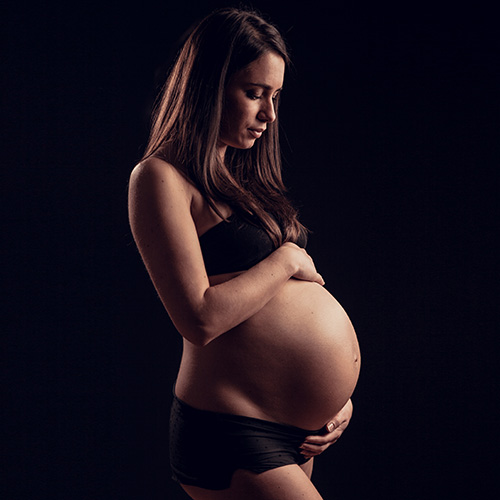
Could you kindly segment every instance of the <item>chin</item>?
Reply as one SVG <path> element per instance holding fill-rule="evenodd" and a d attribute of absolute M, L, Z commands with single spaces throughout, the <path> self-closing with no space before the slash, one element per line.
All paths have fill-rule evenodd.
<path fill-rule="evenodd" d="M 232 141 L 226 141 L 222 143 L 225 144 L 225 145 L 234 149 L 245 150 L 250 149 L 255 145 L 256 139 L 242 139 L 244 140 Z"/>
<path fill-rule="evenodd" d="M 255 144 L 256 140 L 254 139 L 251 140 L 243 141 L 237 145 L 233 146 L 237 149 L 251 149 Z"/>
<path fill-rule="evenodd" d="M 248 150 L 253 148 L 254 144 L 236 144 L 234 145 L 229 145 L 230 148 L 238 150 Z"/>

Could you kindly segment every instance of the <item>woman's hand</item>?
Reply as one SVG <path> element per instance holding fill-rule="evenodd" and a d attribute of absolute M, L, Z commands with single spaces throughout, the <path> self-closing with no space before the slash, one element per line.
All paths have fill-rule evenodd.
<path fill-rule="evenodd" d="M 323 435 L 318 435 L 308 436 L 303 444 L 301 445 L 302 453 L 307 459 L 318 455 L 325 451 L 329 446 L 338 440 L 348 425 L 352 416 L 353 406 L 350 399 L 346 404 L 332 420 L 326 425 L 327 433 Z"/>
<path fill-rule="evenodd" d="M 313 260 L 306 251 L 306 250 L 291 242 L 286 242 L 277 250 L 288 252 L 290 258 L 296 270 L 292 276 L 292 277 L 300 280 L 316 282 L 323 286 L 325 283 L 321 275 L 316 270 Z"/>

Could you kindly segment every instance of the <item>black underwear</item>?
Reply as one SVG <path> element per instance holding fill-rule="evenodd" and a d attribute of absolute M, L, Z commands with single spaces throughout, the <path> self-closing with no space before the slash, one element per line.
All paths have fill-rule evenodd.
<path fill-rule="evenodd" d="M 227 489 L 230 485 L 233 473 L 239 468 L 259 473 L 289 464 L 303 465 L 308 459 L 301 454 L 300 446 L 307 436 L 325 434 L 325 428 L 313 431 L 250 417 L 220 413 L 196 409 L 183 402 L 174 395 L 170 419 L 170 461 L 174 480 L 182 484 L 196 486 L 207 489 L 216 490 Z"/>

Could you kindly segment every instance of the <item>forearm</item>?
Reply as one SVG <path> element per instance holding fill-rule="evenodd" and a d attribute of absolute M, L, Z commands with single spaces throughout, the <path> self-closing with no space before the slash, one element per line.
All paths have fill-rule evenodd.
<path fill-rule="evenodd" d="M 198 345 L 205 345 L 224 333 L 238 325 L 252 316 L 260 310 L 278 293 L 281 288 L 297 270 L 286 249 L 282 247 L 255 266 L 234 278 L 206 289 L 191 318 L 196 324 L 191 323 L 185 330 L 184 336 L 192 342 Z"/>

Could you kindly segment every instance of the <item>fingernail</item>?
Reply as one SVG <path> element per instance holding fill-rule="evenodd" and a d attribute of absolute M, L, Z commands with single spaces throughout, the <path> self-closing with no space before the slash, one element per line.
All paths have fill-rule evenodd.
<path fill-rule="evenodd" d="M 335 426 L 333 422 L 330 422 L 327 426 L 327 428 L 328 432 L 332 432 L 335 428 Z"/>

